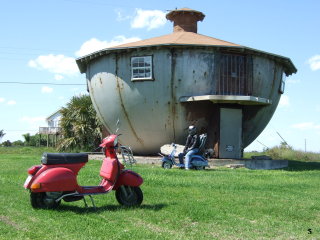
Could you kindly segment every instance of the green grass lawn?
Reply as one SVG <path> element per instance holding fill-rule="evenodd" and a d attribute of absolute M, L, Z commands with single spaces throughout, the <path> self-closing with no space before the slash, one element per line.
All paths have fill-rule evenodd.
<path fill-rule="evenodd" d="M 113 193 L 94 197 L 97 209 L 85 208 L 83 201 L 67 203 L 63 202 L 57 210 L 34 210 L 30 204 L 28 191 L 23 188 L 23 184 L 27 175 L 27 169 L 31 166 L 40 163 L 41 154 L 39 150 L 30 150 L 23 154 L 18 154 L 15 149 L 11 151 L 0 149 L 0 239 L 182 239 L 320 239 L 320 163 L 316 162 L 311 163 L 295 161 L 290 161 L 288 170 L 257 170 L 220 168 L 203 171 L 186 171 L 177 169 L 165 170 L 158 165 L 134 165 L 133 170 L 141 174 L 145 181 L 141 188 L 144 194 L 144 200 L 140 208 L 124 208 L 118 204 Z M 101 162 L 93 160 L 87 163 L 86 167 L 80 171 L 79 182 L 83 185 L 97 185 L 100 179 L 98 175 Z"/>

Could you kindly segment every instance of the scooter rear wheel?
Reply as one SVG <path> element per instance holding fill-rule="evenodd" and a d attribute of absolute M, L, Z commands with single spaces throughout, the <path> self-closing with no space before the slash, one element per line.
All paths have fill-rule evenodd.
<path fill-rule="evenodd" d="M 56 208 L 60 205 L 61 201 L 56 202 L 55 199 L 48 197 L 46 193 L 44 192 L 37 193 L 31 192 L 30 195 L 30 199 L 32 207 L 36 209 L 52 209 Z"/>
<path fill-rule="evenodd" d="M 205 170 L 205 167 L 203 166 L 196 166 L 195 169 L 198 170 Z"/>
<path fill-rule="evenodd" d="M 120 186 L 116 191 L 115 196 L 116 194 L 116 198 L 119 203 L 120 204 L 124 206 L 131 207 L 137 206 L 141 205 L 141 204 L 143 200 L 143 194 L 140 188 L 141 187 L 124 186 Z"/>

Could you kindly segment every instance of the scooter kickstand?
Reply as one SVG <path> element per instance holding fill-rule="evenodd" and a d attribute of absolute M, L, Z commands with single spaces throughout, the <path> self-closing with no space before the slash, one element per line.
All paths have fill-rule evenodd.
<path fill-rule="evenodd" d="M 94 208 L 95 210 L 96 208 L 92 195 L 91 197 L 91 195 L 87 195 L 90 197 L 92 204 Z M 85 207 L 88 208 L 88 205 L 86 200 L 84 196 L 83 198 L 85 205 Z"/>
<path fill-rule="evenodd" d="M 96 211 L 96 207 L 92 196 L 90 194 L 89 196 L 90 198 L 93 206 Z"/>
<path fill-rule="evenodd" d="M 85 203 L 85 207 L 88 208 L 88 207 L 85 197 L 83 197 L 84 203 Z"/>

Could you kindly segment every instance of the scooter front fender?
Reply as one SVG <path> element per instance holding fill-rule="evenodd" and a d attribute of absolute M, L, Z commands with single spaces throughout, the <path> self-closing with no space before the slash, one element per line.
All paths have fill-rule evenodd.
<path fill-rule="evenodd" d="M 115 190 L 119 188 L 122 185 L 136 187 L 141 186 L 143 182 L 143 178 L 138 174 L 137 173 L 130 170 L 125 170 L 121 172 L 113 189 Z"/>
<path fill-rule="evenodd" d="M 68 191 L 74 191 L 78 190 L 79 186 L 77 182 L 76 176 L 73 171 L 67 168 L 59 167 L 55 167 L 57 168 L 52 168 L 47 170 L 43 172 L 32 182 L 31 187 L 30 186 L 32 192 L 47 192 Z"/>

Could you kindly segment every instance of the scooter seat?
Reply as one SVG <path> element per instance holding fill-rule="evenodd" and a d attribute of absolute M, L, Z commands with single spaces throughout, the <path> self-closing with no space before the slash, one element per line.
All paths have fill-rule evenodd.
<path fill-rule="evenodd" d="M 42 159 L 41 160 L 42 164 L 47 165 L 65 164 L 69 164 L 84 163 L 88 162 L 88 154 L 78 153 L 43 153 Z"/>

